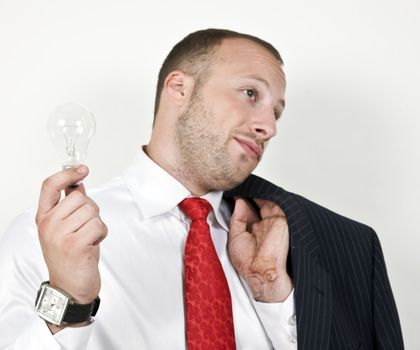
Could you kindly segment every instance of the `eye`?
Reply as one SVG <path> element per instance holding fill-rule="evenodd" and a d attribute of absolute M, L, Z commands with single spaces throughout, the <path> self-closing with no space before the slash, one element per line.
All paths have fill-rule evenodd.
<path fill-rule="evenodd" d="M 244 89 L 243 91 L 246 95 L 246 96 L 255 100 L 257 98 L 258 94 L 256 90 L 252 88 L 246 88 L 248 89 Z"/>
<path fill-rule="evenodd" d="M 280 119 L 281 114 L 279 112 L 275 111 L 274 112 L 275 119 L 276 121 Z"/>

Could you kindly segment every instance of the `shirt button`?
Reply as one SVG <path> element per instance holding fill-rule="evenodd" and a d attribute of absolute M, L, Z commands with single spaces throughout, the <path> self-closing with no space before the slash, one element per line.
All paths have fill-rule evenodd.
<path fill-rule="evenodd" d="M 291 343 L 296 343 L 297 341 L 297 339 L 293 337 L 291 337 L 290 340 Z"/>
<path fill-rule="evenodd" d="M 290 325 L 295 326 L 296 324 L 296 316 L 294 313 L 294 315 L 290 317 L 289 322 Z"/>

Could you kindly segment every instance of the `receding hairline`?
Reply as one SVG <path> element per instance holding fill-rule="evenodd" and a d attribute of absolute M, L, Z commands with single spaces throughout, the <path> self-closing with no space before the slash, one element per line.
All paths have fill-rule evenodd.
<path fill-rule="evenodd" d="M 216 62 L 217 58 L 223 59 L 223 55 L 219 54 L 224 43 L 229 42 L 227 41 L 246 42 L 252 46 L 257 47 L 262 49 L 278 63 L 279 67 L 283 70 L 283 61 L 277 57 L 268 49 L 263 45 L 252 40 L 247 38 L 237 37 L 229 37 L 221 39 L 221 42 L 214 46 L 207 56 L 206 63 L 204 69 L 208 69 L 212 64 Z M 230 55 L 225 58 L 230 59 Z"/>
<path fill-rule="evenodd" d="M 222 58 L 222 56 L 218 55 L 223 44 L 229 41 L 243 42 L 247 42 L 253 46 L 261 48 L 273 58 L 278 63 L 280 67 L 283 67 L 283 63 L 282 59 L 278 57 L 264 45 L 249 38 L 243 37 L 225 37 L 212 47 L 206 55 L 202 57 L 202 60 L 195 60 L 194 65 L 197 66 L 201 65 L 199 71 L 190 73 L 188 67 L 189 62 L 185 60 L 181 63 L 179 68 L 172 71 L 167 74 L 167 76 L 176 70 L 181 71 L 185 74 L 194 78 L 199 78 L 204 74 L 209 73 L 207 71 L 217 58 Z"/>
<path fill-rule="evenodd" d="M 265 45 L 261 43 L 246 37 L 226 37 L 220 40 L 220 42 L 214 46 L 213 50 L 208 54 L 213 55 L 219 51 L 220 47 L 225 43 L 230 41 L 235 42 L 246 42 L 252 45 L 253 46 L 261 48 L 266 52 L 278 62 L 280 66 L 283 66 L 283 60 L 279 57 L 277 56 L 269 49 Z"/>
<path fill-rule="evenodd" d="M 186 69 L 176 69 L 191 77 L 194 79 L 194 89 L 199 88 L 208 75 L 211 74 L 211 69 L 213 65 L 217 64 L 218 59 L 223 59 L 223 55 L 219 54 L 223 44 L 229 41 L 244 42 L 248 43 L 252 46 L 261 48 L 267 53 L 278 63 L 281 70 L 283 70 L 283 61 L 274 55 L 268 48 L 261 44 L 255 41 L 248 38 L 240 37 L 225 37 L 218 43 L 211 48 L 205 58 L 201 63 L 196 63 L 196 65 L 201 65 L 200 69 L 195 74 L 189 74 Z M 187 65 L 185 61 L 180 65 L 182 66 Z M 268 84 L 265 80 L 265 84 Z M 172 73 L 171 71 L 168 75 Z M 229 56 L 226 57 L 229 59 Z"/>

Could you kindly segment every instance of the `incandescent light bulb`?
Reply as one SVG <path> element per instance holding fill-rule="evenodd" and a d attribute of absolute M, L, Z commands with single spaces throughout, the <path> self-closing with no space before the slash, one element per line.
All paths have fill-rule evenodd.
<path fill-rule="evenodd" d="M 96 125 L 95 120 L 92 114 L 81 106 L 71 103 L 66 103 L 55 108 L 51 114 L 47 127 L 52 141 L 59 155 L 62 167 L 65 168 L 75 167 L 83 163 L 86 157 L 88 145 L 95 132 Z"/>

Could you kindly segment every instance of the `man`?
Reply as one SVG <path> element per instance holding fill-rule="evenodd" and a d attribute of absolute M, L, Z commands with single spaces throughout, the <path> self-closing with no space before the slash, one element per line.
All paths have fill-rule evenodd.
<path fill-rule="evenodd" d="M 280 55 L 271 45 L 255 37 L 224 30 L 209 29 L 192 33 L 175 46 L 165 61 L 159 75 L 153 132 L 149 144 L 142 149 L 122 177 L 87 196 L 83 184 L 76 185 L 88 175 L 86 166 L 60 172 L 43 181 L 37 212 L 26 212 L 12 224 L 1 245 L 0 272 L 3 279 L 0 289 L 0 349 L 172 349 L 344 349 L 403 349 L 399 321 L 378 238 L 372 229 L 343 217 L 250 174 L 258 163 L 268 142 L 276 133 L 276 122 L 284 107 L 285 78 Z M 60 303 L 67 298 L 76 304 L 65 311 Z M 68 195 L 60 200 L 62 189 Z M 35 313 L 34 302 L 37 289 L 38 293 Z M 42 251 L 37 248 L 38 236 Z M 101 303 L 97 314 L 99 293 Z"/>

